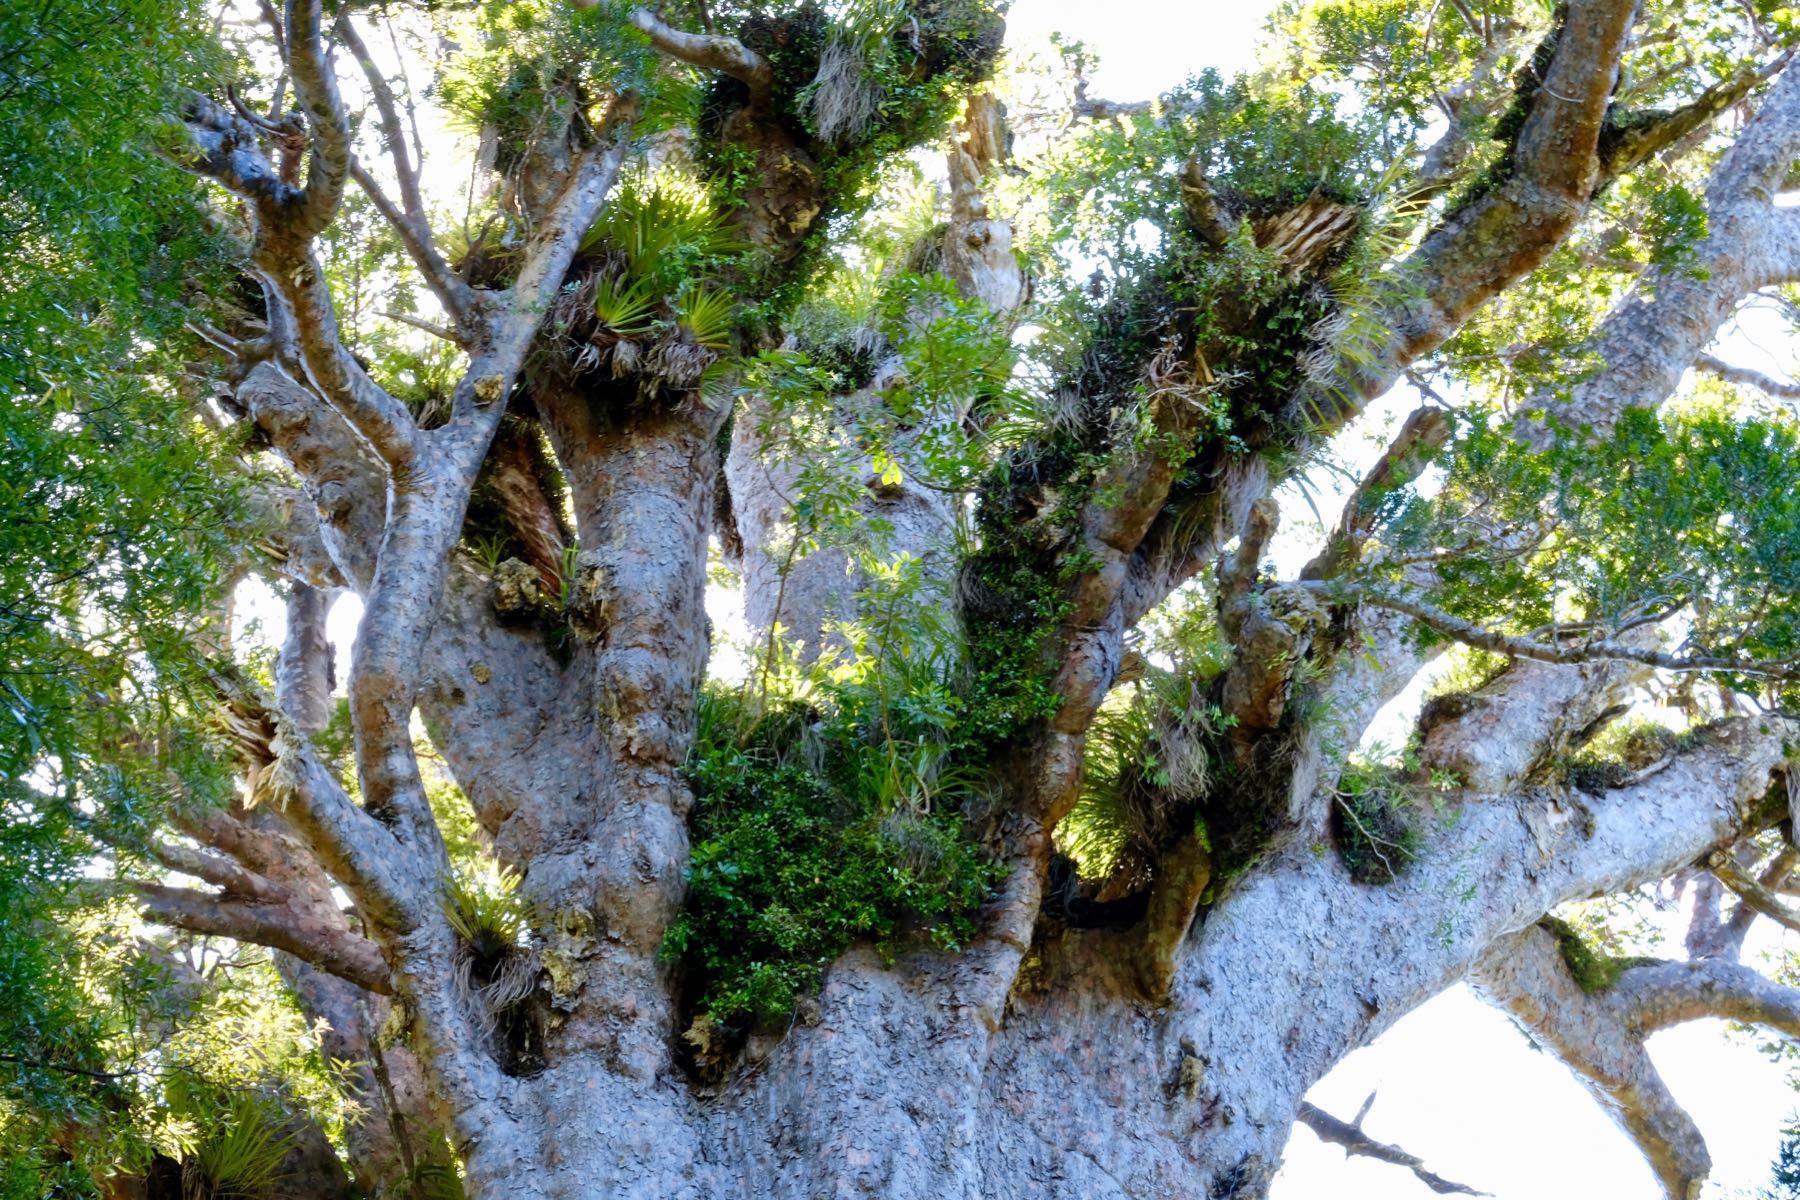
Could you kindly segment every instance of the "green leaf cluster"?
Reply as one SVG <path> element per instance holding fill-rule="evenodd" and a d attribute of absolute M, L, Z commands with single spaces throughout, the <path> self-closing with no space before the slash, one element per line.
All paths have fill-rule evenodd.
<path fill-rule="evenodd" d="M 95 1169 L 143 1152 L 143 1130 L 117 1114 L 154 1111 L 131 1068 L 139 1005 L 118 987 L 129 963 L 108 946 L 115 930 L 83 921 L 72 893 L 112 843 L 131 844 L 174 801 L 205 803 L 221 784 L 195 690 L 208 666 L 193 647 L 221 603 L 221 579 L 254 533 L 226 466 L 231 449 L 202 422 L 184 321 L 223 292 L 220 246 L 194 182 L 155 154 L 184 86 L 201 82 L 223 62 L 199 5 L 117 0 L 93 6 L 29 4 L 0 7 L 0 394 L 0 964 L 0 1172 L 9 1196 L 91 1192 Z"/>
<path fill-rule="evenodd" d="M 1415 500 L 1401 507 L 1382 537 L 1401 553 L 1458 544 L 1449 526 L 1473 520 L 1534 531 L 1522 537 L 1520 553 L 1476 552 L 1450 557 L 1440 565 L 1438 602 L 1469 619 L 1520 632 L 1552 624 L 1591 621 L 1613 626 L 1635 616 L 1685 608 L 1694 614 L 1686 642 L 1695 653 L 1781 661 L 1800 655 L 1800 609 L 1793 600 L 1800 585 L 1800 431 L 1786 417 L 1764 414 L 1715 394 L 1669 405 L 1659 413 L 1633 408 L 1622 415 L 1611 436 L 1598 440 L 1572 430 L 1547 451 L 1535 453 L 1510 436 L 1507 425 L 1468 412 L 1448 451 L 1448 483 L 1432 503 Z M 1765 686 L 1747 676 L 1730 682 L 1753 693 Z"/>
<path fill-rule="evenodd" d="M 985 774 L 993 716 L 983 680 L 967 666 L 967 647 L 916 559 L 862 562 L 867 584 L 858 597 L 859 619 L 834 626 L 836 644 L 804 666 L 776 633 L 752 677 L 736 690 L 709 689 L 702 695 L 689 777 L 696 795 L 687 906 L 668 938 L 666 952 L 685 966 L 694 1003 L 718 1027 L 739 1029 L 788 1017 L 797 997 L 818 986 L 823 968 L 854 943 L 870 943 L 887 955 L 912 942 L 954 950 L 974 932 L 973 916 L 998 877 L 971 828 L 991 808 L 994 784 Z"/>

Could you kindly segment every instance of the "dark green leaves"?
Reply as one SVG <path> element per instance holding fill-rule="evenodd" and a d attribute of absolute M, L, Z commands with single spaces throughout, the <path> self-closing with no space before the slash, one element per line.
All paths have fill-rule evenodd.
<path fill-rule="evenodd" d="M 1628 409 L 1611 438 L 1597 442 L 1572 433 L 1546 453 L 1533 453 L 1514 441 L 1508 428 L 1466 419 L 1450 453 L 1450 481 L 1433 505 L 1416 504 L 1397 515 L 1383 538 L 1400 553 L 1451 550 L 1439 567 L 1440 601 L 1460 615 L 1512 631 L 1589 621 L 1612 628 L 1641 617 L 1682 613 L 1686 644 L 1695 653 L 1780 661 L 1800 655 L 1800 434 L 1791 421 L 1744 412 L 1718 402 L 1688 402 L 1659 413 Z"/>

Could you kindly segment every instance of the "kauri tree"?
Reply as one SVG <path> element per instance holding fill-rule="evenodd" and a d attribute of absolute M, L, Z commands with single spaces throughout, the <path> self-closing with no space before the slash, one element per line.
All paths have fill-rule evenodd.
<path fill-rule="evenodd" d="M 1049 63 L 1003 60 L 1004 14 L 989 0 L 370 3 L 204 6 L 49 1 L 0 13 L 0 426 L 0 727 L 0 1122 L 6 1196 L 1253 1197 L 1266 1192 L 1294 1124 L 1456 1188 L 1302 1097 L 1338 1061 L 1436 993 L 1465 980 L 1569 1065 L 1644 1152 L 1668 1196 L 1697 1196 L 1709 1157 L 1644 1050 L 1656 1029 L 1715 1015 L 1800 1037 L 1800 991 L 1739 961 L 1759 916 L 1800 928 L 1794 805 L 1800 781 L 1800 387 L 1729 363 L 1715 341 L 1746 304 L 1800 314 L 1800 24 L 1783 4 L 1718 0 L 1288 0 L 1254 76 L 1203 75 L 1151 104 L 1091 97 L 1079 45 Z M 1299 567 L 1273 566 L 1338 435 L 1395 388 L 1420 399 Z M 1683 954 L 1632 955 L 1604 918 L 1644 887 L 1681 890 L 1693 915 Z M 1367 746 L 1371 721 L 1426 670 L 1438 682 L 1403 749 Z M 259 652 L 232 603 L 254 576 L 286 601 L 279 650 Z M 325 618 L 347 593 L 362 612 L 341 689 Z"/>

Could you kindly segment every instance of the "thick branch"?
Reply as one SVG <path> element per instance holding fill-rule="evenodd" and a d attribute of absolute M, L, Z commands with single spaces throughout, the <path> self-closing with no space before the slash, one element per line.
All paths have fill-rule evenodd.
<path fill-rule="evenodd" d="M 1710 1171 L 1711 1160 L 1698 1128 L 1666 1088 L 1644 1044 L 1644 1033 L 1607 994 L 1592 995 L 1585 991 L 1564 960 L 1555 934 L 1535 924 L 1517 936 L 1498 941 L 1470 978 L 1487 1001 L 1510 1012 L 1571 1069 L 1644 1154 L 1670 1200 L 1693 1200 Z"/>
<path fill-rule="evenodd" d="M 287 603 L 287 632 L 276 666 L 276 691 L 278 702 L 302 732 L 313 735 L 329 725 L 335 681 L 331 646 L 324 632 L 331 601 L 331 594 L 302 582 L 294 582 Z"/>
<path fill-rule="evenodd" d="M 491 337 L 491 360 L 472 363 L 469 375 L 476 385 L 498 373 L 496 392 L 481 402 L 488 405 L 503 398 L 557 291 L 561 288 L 580 241 L 592 225 L 613 186 L 631 142 L 630 132 L 640 110 L 640 99 L 630 93 L 614 96 L 599 123 L 599 142 L 585 149 L 573 164 L 560 191 L 527 247 L 504 314 L 496 318 Z M 459 411 L 468 398 L 459 387 L 457 400 Z"/>
<path fill-rule="evenodd" d="M 312 132 L 313 144 L 306 183 L 291 233 L 296 240 L 304 244 L 323 231 L 335 216 L 348 175 L 351 155 L 349 118 L 340 98 L 334 72 L 322 42 L 321 0 L 288 0 L 285 22 L 288 67 L 296 95 Z"/>
<path fill-rule="evenodd" d="M 1139 972 L 1145 995 L 1156 1002 L 1164 1001 L 1174 981 L 1181 947 L 1187 936 L 1202 898 L 1213 877 L 1212 857 L 1199 837 L 1189 832 L 1157 862 L 1157 871 L 1138 940 Z"/>
<path fill-rule="evenodd" d="M 334 774 L 318 758 L 303 734 L 279 718 L 245 680 L 217 674 L 214 681 L 221 699 L 226 728 L 248 762 L 259 771 L 273 770 L 288 815 L 330 872 L 373 918 L 402 931 L 417 921 L 421 904 L 428 904 L 418 877 L 420 863 L 398 854 L 393 834 L 348 797 Z"/>
<path fill-rule="evenodd" d="M 342 417 L 311 390 L 272 363 L 262 362 L 251 368 L 230 398 L 275 454 L 295 470 L 305 491 L 305 500 L 317 513 L 320 537 L 346 583 L 362 592 L 369 586 L 385 520 L 386 473 Z"/>
<path fill-rule="evenodd" d="M 146 916 L 160 923 L 192 932 L 232 938 L 285 951 L 329 973 L 339 976 L 369 990 L 384 994 L 391 990 L 388 965 L 375 943 L 329 925 L 292 907 L 250 902 L 188 889 L 148 884 L 133 884 L 132 891 Z"/>
<path fill-rule="evenodd" d="M 1599 146 L 1618 68 L 1636 6 L 1634 0 L 1570 0 L 1549 68 L 1530 96 L 1529 109 L 1513 147 L 1506 180 L 1450 214 L 1394 272 L 1393 299 L 1381 322 L 1392 332 L 1384 350 L 1362 362 L 1340 364 L 1343 381 L 1317 398 L 1321 408 L 1338 407 L 1340 419 L 1351 415 L 1363 400 L 1385 392 L 1409 363 L 1443 343 L 1484 303 L 1543 263 L 1570 232 L 1586 210 L 1600 174 Z"/>
<path fill-rule="evenodd" d="M 1687 104 L 1614 134 L 1603 135 L 1600 158 L 1601 178 L 1610 179 L 1625 173 L 1698 130 L 1743 100 L 1769 72 L 1750 70 L 1709 87 Z"/>
<path fill-rule="evenodd" d="M 632 24 L 647 36 L 656 50 L 680 61 L 702 69 L 719 71 L 746 84 L 755 100 L 765 99 L 773 82 L 772 68 L 765 58 L 733 38 L 717 35 L 688 33 L 668 25 L 646 9 L 639 7 L 631 10 L 629 17 Z"/>
<path fill-rule="evenodd" d="M 1800 992 L 1771 982 L 1752 969 L 1722 957 L 1689 962 L 1658 962 L 1625 967 L 1612 982 L 1578 979 L 1566 961 L 1555 934 L 1536 926 L 1494 945 L 1472 978 L 1489 1000 L 1508 1009 L 1570 1065 L 1643 1150 L 1671 1198 L 1684 1200 L 1695 1193 L 1711 1165 L 1697 1129 L 1664 1086 L 1644 1046 L 1646 1036 L 1679 1023 L 1717 1017 L 1776 1029 L 1792 1037 L 1800 1036 Z"/>
<path fill-rule="evenodd" d="M 217 886 L 228 897 L 271 903 L 281 903 L 289 895 L 285 889 L 221 855 L 176 844 L 161 841 L 151 843 L 148 848 L 150 855 L 164 867 Z"/>
<path fill-rule="evenodd" d="M 427 800 L 412 741 L 411 725 L 427 638 L 444 591 L 452 551 L 460 535 L 471 486 L 488 451 L 525 356 L 570 265 L 577 247 L 617 177 L 637 109 L 635 97 L 616 97 L 601 125 L 609 140 L 585 149 L 572 165 L 561 192 L 534 233 L 508 302 L 493 314 L 484 343 L 455 389 L 451 423 L 426 435 L 437 469 L 396 475 L 389 500 L 386 529 L 353 658 L 350 688 L 358 767 L 365 805 L 393 824 L 395 836 L 435 873 L 448 867 L 446 853 Z"/>
<path fill-rule="evenodd" d="M 1647 780 L 1602 794 L 1559 797 L 1542 791 L 1447 795 L 1455 819 L 1425 822 L 1420 853 L 1393 883 L 1379 887 L 1356 884 L 1335 853 L 1318 854 L 1308 836 L 1280 840 L 1209 909 L 1182 956 L 1161 1036 L 1171 1043 L 1188 1036 L 1206 1064 L 1206 1089 L 1258 1114 L 1293 1114 L 1309 1088 L 1351 1048 L 1365 1044 L 1425 1000 L 1462 978 L 1493 941 L 1528 926 L 1561 903 L 1660 880 L 1718 848 L 1769 827 L 1785 812 L 1785 798 L 1772 794 L 1799 723 L 1760 716 L 1711 729 L 1702 743 Z M 1211 1124 L 1193 1145 L 1201 1166 L 1227 1171 L 1246 1153 L 1267 1153 L 1255 1120 Z"/>
<path fill-rule="evenodd" d="M 290 309 L 300 357 L 310 381 L 392 470 L 411 470 L 418 446 L 418 430 L 408 409 L 370 377 L 341 342 L 334 305 L 323 271 L 309 247 L 296 239 L 290 229 L 283 229 L 259 240 L 256 261 L 267 290 L 277 293 Z"/>
<path fill-rule="evenodd" d="M 1800 1038 L 1800 990 L 1776 984 L 1754 969 L 1723 958 L 1686 962 L 1664 962 L 1633 967 L 1622 973 L 1607 998 L 1643 1036 L 1689 1021 L 1717 1018 L 1774 1029 L 1792 1038 Z"/>
<path fill-rule="evenodd" d="M 1549 445 L 1558 426 L 1606 435 L 1625 408 L 1655 406 L 1668 396 L 1743 300 L 1761 288 L 1800 277 L 1800 249 L 1795 211 L 1774 207 L 1773 196 L 1800 151 L 1800 71 L 1790 66 L 1776 79 L 1756 113 L 1715 167 L 1707 188 L 1708 233 L 1679 264 L 1646 273 L 1602 324 L 1588 347 L 1605 367 L 1572 390 L 1565 401 L 1547 397 L 1525 408 L 1518 425 L 1518 434 L 1535 447 Z"/>
<path fill-rule="evenodd" d="M 253 126 L 203 97 L 190 97 L 183 114 L 196 153 L 179 160 L 185 168 L 212 179 L 249 202 L 254 228 L 253 261 L 269 302 L 271 335 L 277 354 L 292 355 L 318 390 L 390 466 L 406 466 L 414 453 L 416 429 L 406 408 L 374 382 L 341 343 L 329 288 L 310 247 L 316 232 L 318 191 L 298 191 L 284 183 L 258 147 Z M 331 104 L 338 106 L 334 84 L 326 76 Z M 334 196 L 323 220 L 328 224 L 337 202 Z M 350 162 L 346 143 L 343 168 L 347 177 Z M 323 153 L 314 155 L 315 170 L 325 158 Z"/>
<path fill-rule="evenodd" d="M 1217 196 L 1206 177 L 1199 158 L 1191 158 L 1184 168 L 1181 180 L 1182 201 L 1190 226 L 1205 244 L 1216 250 L 1223 247 L 1230 238 L 1235 224 L 1222 209 Z"/>

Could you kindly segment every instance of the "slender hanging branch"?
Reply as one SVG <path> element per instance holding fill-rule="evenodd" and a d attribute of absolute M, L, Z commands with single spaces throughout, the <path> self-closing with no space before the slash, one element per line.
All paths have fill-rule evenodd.
<path fill-rule="evenodd" d="M 1800 660 L 1748 660 L 1716 655 L 1681 655 L 1603 638 L 1567 645 L 1545 642 L 1489 629 L 1416 598 L 1374 589 L 1342 589 L 1313 581 L 1303 585 L 1404 614 L 1457 641 L 1490 652 L 1550 663 L 1578 663 L 1622 659 L 1676 672 L 1719 671 L 1781 680 L 1800 679 Z"/>
<path fill-rule="evenodd" d="M 1709 354 L 1702 354 L 1695 360 L 1694 365 L 1696 369 L 1726 382 L 1754 388 L 1773 398 L 1800 402 L 1800 382 L 1781 380 L 1756 370 L 1727 363 Z"/>
<path fill-rule="evenodd" d="M 1735 894 L 1754 911 L 1768 917 L 1786 928 L 1800 931 L 1800 910 L 1786 903 L 1768 886 L 1740 869 L 1727 854 L 1720 852 L 1708 858 L 1707 868 L 1723 885 Z"/>
<path fill-rule="evenodd" d="M 1341 516 L 1324 549 L 1301 571 L 1302 580 L 1332 578 L 1356 562 L 1363 546 L 1371 535 L 1381 500 L 1417 479 L 1433 456 L 1447 442 L 1451 428 L 1446 412 L 1440 408 L 1425 406 L 1411 413 L 1380 460 L 1372 467 L 1346 502 Z"/>

